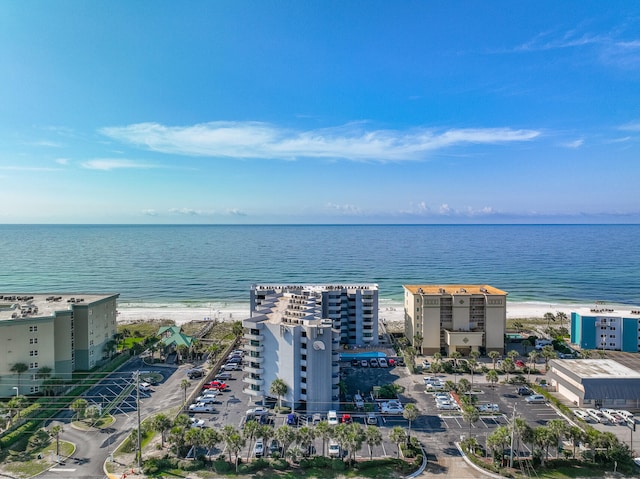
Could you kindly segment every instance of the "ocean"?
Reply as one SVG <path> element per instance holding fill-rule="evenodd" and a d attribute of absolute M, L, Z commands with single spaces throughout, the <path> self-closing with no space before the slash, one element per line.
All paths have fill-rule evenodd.
<path fill-rule="evenodd" d="M 0 292 L 72 292 L 119 293 L 122 306 L 167 305 L 248 304 L 251 283 L 379 283 L 381 302 L 402 303 L 402 284 L 480 283 L 492 285 L 509 292 L 509 302 L 589 303 L 603 301 L 620 304 L 640 305 L 640 225 L 259 225 L 251 226 L 207 225 L 0 225 Z"/>

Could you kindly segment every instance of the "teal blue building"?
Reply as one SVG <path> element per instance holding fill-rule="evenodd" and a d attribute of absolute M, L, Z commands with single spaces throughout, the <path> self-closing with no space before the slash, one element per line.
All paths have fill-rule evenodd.
<path fill-rule="evenodd" d="M 631 352 L 638 352 L 640 344 L 640 310 L 622 311 L 616 311 L 610 308 L 593 308 L 571 313 L 571 342 L 577 345 L 582 349 L 598 349 Z"/>

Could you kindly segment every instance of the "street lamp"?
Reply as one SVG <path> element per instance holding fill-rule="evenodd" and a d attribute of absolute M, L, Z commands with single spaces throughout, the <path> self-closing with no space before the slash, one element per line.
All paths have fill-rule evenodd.
<path fill-rule="evenodd" d="M 16 398 L 19 394 L 19 388 L 16 386 L 15 386 L 11 389 L 14 389 L 16 392 Z"/>

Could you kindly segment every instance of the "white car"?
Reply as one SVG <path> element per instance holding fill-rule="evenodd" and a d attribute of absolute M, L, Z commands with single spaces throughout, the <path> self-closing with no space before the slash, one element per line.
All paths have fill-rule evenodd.
<path fill-rule="evenodd" d="M 381 405 L 381 412 L 385 414 L 402 414 L 404 410 L 403 406 L 398 400 L 392 400 L 387 402 L 383 402 Z"/>
<path fill-rule="evenodd" d="M 197 404 L 198 403 L 212 404 L 219 401 L 216 399 L 216 395 L 203 395 L 197 397 L 196 400 Z"/>
<path fill-rule="evenodd" d="M 617 410 L 616 412 L 625 419 L 630 422 L 633 423 L 635 422 L 635 416 L 630 412 L 626 410 Z"/>
<path fill-rule="evenodd" d="M 428 392 L 438 391 L 442 391 L 445 389 L 444 384 L 440 383 L 430 383 L 426 385 L 425 391 Z"/>
<path fill-rule="evenodd" d="M 387 360 L 384 358 L 379 358 L 378 361 L 379 367 L 383 368 L 387 368 L 388 366 Z"/>
<path fill-rule="evenodd" d="M 254 454 L 256 458 L 261 458 L 264 454 L 264 442 L 262 438 L 258 438 L 260 439 L 257 439 L 255 444 L 254 447 Z"/>
<path fill-rule="evenodd" d="M 249 409 L 246 411 L 246 415 L 249 416 L 255 416 L 268 415 L 270 410 L 264 407 L 254 407 L 256 408 Z"/>
<path fill-rule="evenodd" d="M 328 452 L 330 457 L 339 457 L 341 454 L 341 449 L 339 445 L 335 440 L 331 439 L 329 443 Z"/>
<path fill-rule="evenodd" d="M 327 421 L 329 425 L 337 425 L 338 423 L 337 411 L 333 410 L 329 410 L 327 414 Z"/>
<path fill-rule="evenodd" d="M 355 394 L 354 397 L 354 404 L 356 408 L 360 409 L 364 408 L 364 401 L 361 395 L 359 394 Z"/>
<path fill-rule="evenodd" d="M 622 416 L 617 413 L 617 411 L 610 409 L 601 409 L 601 410 L 603 414 L 607 419 L 607 420 L 613 424 L 618 424 L 624 422 L 625 420 Z"/>
<path fill-rule="evenodd" d="M 375 413 L 368 413 L 366 419 L 367 424 L 370 425 L 378 425 L 378 418 Z"/>
<path fill-rule="evenodd" d="M 204 420 L 193 417 L 190 417 L 190 427 L 195 428 L 201 428 L 205 427 L 205 422 Z"/>
<path fill-rule="evenodd" d="M 457 410 L 458 406 L 454 403 L 450 401 L 443 401 L 436 404 L 437 409 L 444 410 Z"/>
<path fill-rule="evenodd" d="M 423 360 L 421 364 L 422 368 L 425 370 L 430 369 L 430 365 L 429 361 L 425 360 Z"/>
<path fill-rule="evenodd" d="M 484 404 L 479 406 L 478 409 L 480 412 L 489 413 L 497 413 L 501 410 L 499 410 L 499 405 L 494 403 L 495 404 Z"/>
<path fill-rule="evenodd" d="M 600 411 L 596 409 L 587 409 L 586 411 L 592 419 L 599 423 L 607 423 L 608 421 L 604 414 Z"/>
<path fill-rule="evenodd" d="M 591 416 L 585 411 L 581 409 L 577 409 L 573 411 L 573 414 L 580 419 L 581 419 L 587 422 L 591 422 L 592 420 Z"/>
<path fill-rule="evenodd" d="M 188 409 L 188 410 L 192 412 L 214 412 L 214 407 L 210 404 L 205 403 L 201 402 L 197 402 L 199 403 L 191 404 Z"/>
<path fill-rule="evenodd" d="M 546 400 L 544 396 L 539 394 L 529 395 L 525 400 L 526 402 L 532 404 L 543 404 L 547 401 Z"/>

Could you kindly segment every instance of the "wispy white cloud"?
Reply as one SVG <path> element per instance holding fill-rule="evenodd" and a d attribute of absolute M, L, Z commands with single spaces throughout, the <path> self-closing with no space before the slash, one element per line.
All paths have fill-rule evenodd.
<path fill-rule="evenodd" d="M 69 164 L 69 159 L 65 158 L 59 158 L 55 160 L 56 163 L 61 165 L 65 166 Z"/>
<path fill-rule="evenodd" d="M 83 168 L 98 170 L 109 171 L 119 169 L 147 169 L 156 168 L 159 166 L 125 159 L 92 159 L 94 160 L 89 160 L 82 163 Z"/>
<path fill-rule="evenodd" d="M 326 204 L 326 208 L 332 211 L 337 212 L 343 215 L 361 215 L 364 213 L 358 206 L 350 204 L 338 204 L 330 202 Z"/>
<path fill-rule="evenodd" d="M 562 147 L 576 149 L 581 147 L 584 143 L 584 139 L 577 139 L 575 140 L 562 143 L 561 144 Z"/>
<path fill-rule="evenodd" d="M 227 210 L 227 214 L 233 216 L 247 216 L 247 213 L 244 212 L 236 208 L 232 208 Z"/>
<path fill-rule="evenodd" d="M 204 212 L 205 211 L 195 209 L 187 208 L 172 208 L 167 211 L 172 214 L 191 216 L 197 216 L 205 214 L 208 214 Z"/>
<path fill-rule="evenodd" d="M 606 143 L 614 144 L 617 143 L 625 143 L 630 141 L 634 138 L 630 136 L 626 136 L 624 137 L 607 140 Z"/>
<path fill-rule="evenodd" d="M 340 127 L 301 131 L 291 130 L 260 122 L 212 122 L 192 126 L 172 127 L 154 123 L 142 123 L 119 127 L 102 128 L 102 133 L 116 140 L 164 153 L 194 156 L 241 158 L 259 158 L 288 160 L 300 158 L 317 158 L 357 160 L 397 161 L 425 159 L 431 153 L 437 150 L 468 144 L 494 144 L 530 141 L 540 136 L 541 131 L 526 129 L 496 128 L 457 129 L 442 130 L 418 128 L 404 131 L 396 130 L 365 130 L 362 123 L 344 125 Z"/>
<path fill-rule="evenodd" d="M 0 170 L 13 171 L 21 171 L 40 172 L 63 171 L 59 168 L 47 167 L 28 166 L 16 165 L 7 165 L 5 166 L 0 166 Z"/>
<path fill-rule="evenodd" d="M 640 132 L 640 121 L 634 121 L 636 122 L 632 122 L 622 125 L 619 126 L 618 129 L 623 131 Z"/>
<path fill-rule="evenodd" d="M 151 216 L 153 217 L 158 216 L 158 212 L 156 210 L 152 209 L 146 209 L 142 211 L 142 214 L 147 216 Z"/>

